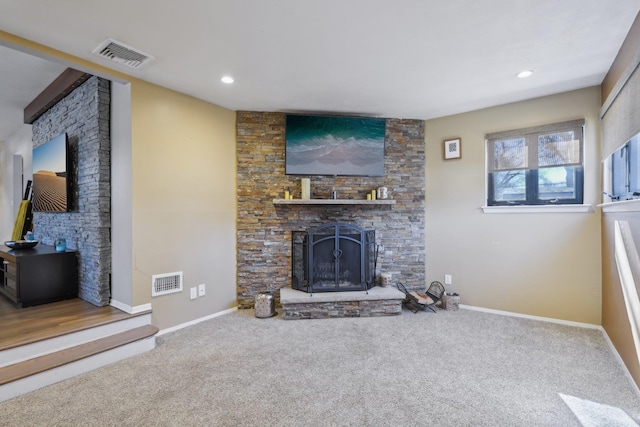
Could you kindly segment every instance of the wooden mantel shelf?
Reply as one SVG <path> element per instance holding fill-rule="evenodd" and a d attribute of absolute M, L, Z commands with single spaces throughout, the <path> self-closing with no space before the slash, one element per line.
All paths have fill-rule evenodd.
<path fill-rule="evenodd" d="M 395 205 L 397 201 L 389 199 L 369 200 L 347 199 L 290 199 L 292 200 L 284 199 L 273 199 L 273 204 L 276 205 Z"/>

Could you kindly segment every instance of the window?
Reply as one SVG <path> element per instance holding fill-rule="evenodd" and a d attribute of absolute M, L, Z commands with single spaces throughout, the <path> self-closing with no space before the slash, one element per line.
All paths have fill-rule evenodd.
<path fill-rule="evenodd" d="M 640 197 L 640 174 L 637 172 L 640 164 L 640 152 L 639 147 L 640 133 L 631 139 L 611 155 L 612 200 L 628 200 Z"/>
<path fill-rule="evenodd" d="M 583 135 L 584 119 L 530 128 L 501 132 L 487 135 L 487 206 L 523 205 L 583 204 Z"/>

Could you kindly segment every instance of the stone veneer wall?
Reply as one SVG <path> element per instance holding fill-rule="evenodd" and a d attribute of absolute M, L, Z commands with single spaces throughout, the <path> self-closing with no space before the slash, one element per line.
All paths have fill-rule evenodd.
<path fill-rule="evenodd" d="M 354 301 L 316 302 L 290 304 L 282 305 L 283 310 L 282 317 L 285 320 L 316 319 L 355 317 L 374 317 L 391 316 L 400 314 L 402 310 L 402 299 L 396 300 L 376 300 Z"/>
<path fill-rule="evenodd" d="M 289 190 L 296 198 L 300 198 L 300 176 L 285 175 L 285 114 L 241 111 L 237 114 L 237 281 L 238 303 L 241 308 L 251 308 L 257 292 L 272 291 L 291 286 L 291 231 L 309 229 L 328 222 L 346 222 L 365 228 L 376 228 L 376 242 L 380 245 L 378 260 L 378 271 L 392 273 L 392 280 L 400 280 L 410 288 L 425 289 L 425 165 L 424 122 L 419 120 L 387 119 L 385 145 L 385 177 L 351 177 L 311 176 L 311 198 L 329 198 L 332 190 L 336 190 L 339 199 L 365 199 L 367 192 L 380 186 L 387 186 L 396 205 L 273 205 L 273 199 L 282 198 L 284 190 Z"/>
<path fill-rule="evenodd" d="M 52 245 L 57 237 L 66 238 L 68 248 L 77 250 L 78 255 L 79 297 L 97 306 L 108 305 L 110 297 L 111 247 L 110 234 L 110 186 L 110 81 L 95 77 L 91 77 L 35 121 L 32 127 L 34 148 L 65 132 L 68 134 L 70 162 L 68 177 L 71 183 L 70 211 L 65 213 L 33 212 L 34 236 L 44 244 Z"/>

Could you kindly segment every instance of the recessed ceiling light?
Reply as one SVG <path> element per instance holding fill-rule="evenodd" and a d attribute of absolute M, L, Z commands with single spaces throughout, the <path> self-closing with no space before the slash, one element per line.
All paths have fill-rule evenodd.
<path fill-rule="evenodd" d="M 530 77 L 533 73 L 533 71 L 531 70 L 520 71 L 516 76 L 519 78 L 523 78 Z"/>
<path fill-rule="evenodd" d="M 221 79 L 222 82 L 226 84 L 230 84 L 234 82 L 234 79 L 232 77 L 228 76 L 223 76 Z"/>

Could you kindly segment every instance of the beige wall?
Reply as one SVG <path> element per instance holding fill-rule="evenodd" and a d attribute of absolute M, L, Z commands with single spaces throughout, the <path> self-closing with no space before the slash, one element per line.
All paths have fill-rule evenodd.
<path fill-rule="evenodd" d="M 602 309 L 603 313 L 602 325 L 635 382 L 640 388 L 640 355 L 636 352 L 636 348 L 622 288 L 618 266 L 615 255 L 615 234 L 614 229 L 616 221 L 628 222 L 636 245 L 640 242 L 640 213 L 636 212 L 612 213 L 604 213 L 602 219 L 603 283 L 602 289 L 603 299 Z M 633 277 L 636 284 L 640 283 L 637 277 Z M 628 254 L 632 257 L 637 254 Z"/>
<path fill-rule="evenodd" d="M 595 205 L 600 202 L 599 122 L 600 92 L 598 86 L 585 89 L 427 121 L 425 133 L 427 158 L 426 165 L 426 265 L 427 282 L 437 280 L 444 283 L 444 274 L 452 274 L 453 284 L 446 289 L 460 293 L 463 304 L 524 314 L 595 324 L 601 322 L 601 261 L 599 208 L 591 213 L 484 214 L 480 208 L 485 204 L 485 146 L 484 137 L 486 133 L 527 127 L 585 117 L 585 203 Z M 442 141 L 452 137 L 462 137 L 462 159 L 443 161 Z"/>
<path fill-rule="evenodd" d="M 236 212 L 235 112 L 145 82 L 135 82 L 132 86 L 132 159 L 133 255 L 133 296 L 134 306 L 152 301 L 154 323 L 162 329 L 197 319 L 236 306 L 235 230 Z M 184 292 L 151 298 L 152 275 L 184 271 Z M 190 301 L 189 288 L 205 283 L 207 295 Z"/>
<path fill-rule="evenodd" d="M 640 229 L 640 213 L 636 212 L 622 213 L 603 213 L 602 220 L 603 281 L 602 286 L 603 301 L 602 308 L 602 325 L 635 382 L 640 388 L 640 356 L 637 352 L 623 295 L 620 277 L 614 251 L 614 224 L 616 220 L 628 221 L 632 229 L 636 232 Z M 626 86 L 626 80 L 637 65 L 635 58 L 640 47 L 640 14 L 638 14 L 620 50 L 602 84 L 602 102 L 611 101 L 619 94 L 613 88 L 620 89 Z M 619 113 L 631 117 L 632 113 L 620 107 Z M 636 276 L 635 281 L 637 287 L 639 282 Z M 619 145 L 625 141 L 618 141 Z M 634 239 L 638 242 L 636 235 Z"/>
<path fill-rule="evenodd" d="M 0 31 L 0 43 L 22 51 L 64 62 L 77 69 L 123 83 L 131 82 L 131 138 L 132 166 L 131 188 L 132 288 L 131 295 L 124 295 L 121 302 L 134 307 L 152 303 L 153 323 L 161 329 L 187 323 L 232 307 L 236 305 L 235 230 L 236 217 L 235 112 L 151 84 L 5 32 Z M 185 289 L 181 293 L 151 298 L 151 275 L 183 271 Z M 205 283 L 208 294 L 193 301 L 189 299 L 189 288 Z M 123 233 L 122 229 L 114 226 L 112 234 Z"/>
<path fill-rule="evenodd" d="M 614 89 L 616 85 L 627 70 L 628 66 L 632 63 L 640 47 L 640 13 L 638 13 L 631 27 L 610 68 L 604 78 L 601 84 L 601 97 L 603 104 Z"/>
<path fill-rule="evenodd" d="M 600 104 L 598 87 L 427 121 L 426 126 L 426 215 L 427 281 L 442 280 L 445 273 L 453 275 L 453 285 L 447 288 L 461 293 L 463 304 L 590 323 L 600 324 L 600 214 L 552 214 L 486 215 L 479 209 L 485 202 L 484 133 L 584 117 L 587 121 L 586 145 L 585 202 L 594 204 L 599 201 L 598 111 Z M 133 305 L 153 304 L 154 322 L 163 329 L 218 312 L 235 305 L 235 141 L 233 112 L 126 76 L 58 51 L 0 32 L 0 39 L 7 44 L 61 59 L 88 71 L 132 82 L 132 127 Z M 151 299 L 151 274 L 184 271 L 185 292 Z M 462 136 L 462 160 L 442 161 L 442 139 Z M 193 301 L 189 300 L 188 288 L 206 282 L 208 295 Z"/>
<path fill-rule="evenodd" d="M 25 185 L 27 181 L 32 179 L 32 152 L 33 148 L 31 126 L 22 124 L 17 130 L 4 141 L 0 142 L 0 166 L 1 172 L 0 179 L 1 183 L 0 192 L 0 241 L 11 240 L 13 230 L 20 202 L 19 199 L 22 199 Z M 13 155 L 22 155 L 23 169 L 22 191 L 20 196 L 14 194 L 14 184 Z"/>

